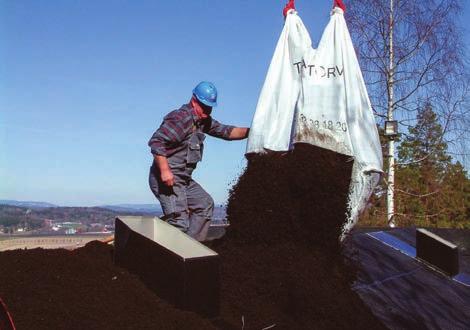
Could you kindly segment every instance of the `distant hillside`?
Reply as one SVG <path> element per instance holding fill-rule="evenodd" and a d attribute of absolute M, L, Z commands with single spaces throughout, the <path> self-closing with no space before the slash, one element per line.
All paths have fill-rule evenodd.
<path fill-rule="evenodd" d="M 52 207 L 57 207 L 57 205 L 45 202 L 27 201 L 6 200 L 0 200 L 0 205 L 7 205 L 23 207 L 34 209 L 38 209 Z"/>
<path fill-rule="evenodd" d="M 120 204 L 116 205 L 104 205 L 98 207 L 118 212 L 137 212 L 145 214 L 160 216 L 163 214 L 162 209 L 159 204 Z M 220 220 L 224 219 L 227 215 L 225 212 L 225 206 L 221 205 L 216 205 L 214 208 L 214 217 L 213 215 L 214 220 Z"/>
<path fill-rule="evenodd" d="M 161 216 L 163 213 L 162 209 L 159 204 L 120 204 L 118 205 L 110 205 L 98 206 L 101 208 L 108 209 L 117 212 L 138 212 L 144 214 Z M 226 217 L 226 213 L 225 206 L 221 205 L 217 205 L 214 207 L 213 220 L 216 221 L 223 221 Z"/>
<path fill-rule="evenodd" d="M 100 206 L 98 207 L 103 208 L 111 210 L 118 212 L 139 212 L 147 214 L 158 215 L 159 215 L 163 213 L 161 207 L 157 204 L 120 204 L 116 205 L 106 205 Z"/>
<path fill-rule="evenodd" d="M 113 225 L 116 217 L 120 215 L 153 215 L 160 216 L 163 214 L 159 205 L 137 204 L 136 205 L 130 204 L 101 207 L 39 207 L 33 208 L 28 205 L 28 207 L 2 204 L 0 204 L 0 225 L 5 227 L 16 226 L 20 224 L 27 224 L 31 228 L 38 228 L 43 225 L 45 220 L 51 220 L 59 222 L 80 222 L 85 225 L 96 223 L 100 223 L 104 225 Z M 224 206 L 215 206 L 213 220 L 216 222 L 224 221 L 226 215 Z"/>
<path fill-rule="evenodd" d="M 118 212 L 107 209 L 95 207 L 54 207 L 35 209 L 27 207 L 22 207 L 10 205 L 0 205 L 0 224 L 6 227 L 13 226 L 20 224 L 27 223 L 30 227 L 35 228 L 41 227 L 45 220 L 51 220 L 59 222 L 80 222 L 85 225 L 88 225 L 92 223 L 98 223 L 112 225 L 117 215 L 144 215 L 145 213 L 135 211 L 133 212 L 126 212 L 122 211 Z"/>
<path fill-rule="evenodd" d="M 119 204 L 115 205 L 108 205 L 96 206 L 96 208 L 102 208 L 118 212 L 137 212 L 145 214 L 159 215 L 163 213 L 161 207 L 157 204 Z M 33 209 L 43 209 L 53 207 L 57 208 L 61 206 L 50 203 L 45 202 L 29 201 L 5 200 L 0 200 L 0 205 L 6 205 L 22 207 Z"/>

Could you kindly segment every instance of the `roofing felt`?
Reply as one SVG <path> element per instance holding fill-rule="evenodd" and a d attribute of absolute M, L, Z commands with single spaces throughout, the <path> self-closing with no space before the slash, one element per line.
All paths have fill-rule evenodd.
<path fill-rule="evenodd" d="M 390 246 L 390 241 L 384 242 L 370 235 L 374 230 L 361 230 L 355 231 L 347 243 L 349 247 L 348 254 L 356 261 L 358 268 L 357 278 L 353 288 L 376 316 L 391 329 L 466 329 L 470 328 L 470 287 L 456 281 L 455 279 L 433 269 L 395 247 Z M 433 229 L 434 232 L 459 246 L 460 252 L 460 265 L 461 277 L 470 274 L 470 258 L 468 247 L 470 243 L 470 231 L 466 230 L 446 229 Z M 415 228 L 410 228 L 387 230 L 387 233 L 401 242 L 402 246 L 415 248 Z"/>

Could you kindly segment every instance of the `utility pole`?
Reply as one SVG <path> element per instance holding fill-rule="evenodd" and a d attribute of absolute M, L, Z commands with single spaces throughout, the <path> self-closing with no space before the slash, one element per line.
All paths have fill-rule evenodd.
<path fill-rule="evenodd" d="M 394 92 L 394 50 L 393 46 L 394 14 L 394 0 L 390 0 L 389 37 L 389 67 L 387 80 L 388 90 L 388 97 L 387 122 L 393 122 Z M 388 162 L 387 189 L 387 222 L 390 227 L 395 227 L 394 212 L 394 201 L 395 161 L 394 152 L 395 154 L 394 138 L 390 136 L 388 143 L 388 156 L 387 154 Z"/>

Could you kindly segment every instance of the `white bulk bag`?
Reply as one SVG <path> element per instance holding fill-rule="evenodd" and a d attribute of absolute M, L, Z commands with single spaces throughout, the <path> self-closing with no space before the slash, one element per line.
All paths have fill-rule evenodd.
<path fill-rule="evenodd" d="M 286 151 L 292 149 L 295 142 L 303 142 L 353 157 L 354 163 L 349 198 L 349 209 L 348 220 L 343 227 L 343 235 L 351 229 L 357 221 L 380 177 L 382 170 L 382 156 L 380 143 L 375 121 L 362 75 L 343 14 L 343 10 L 337 7 L 332 10 L 330 20 L 323 34 L 317 49 L 313 49 L 309 34 L 297 13 L 291 9 L 287 15 L 284 27 L 274 53 L 259 99 L 247 143 L 247 153 L 263 153 L 269 151 Z"/>

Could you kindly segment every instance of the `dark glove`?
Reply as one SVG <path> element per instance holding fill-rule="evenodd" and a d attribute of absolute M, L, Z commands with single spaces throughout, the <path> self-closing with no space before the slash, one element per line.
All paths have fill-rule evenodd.
<path fill-rule="evenodd" d="M 289 0 L 289 1 L 286 5 L 283 10 L 283 16 L 285 17 L 287 16 L 287 12 L 291 9 L 294 9 L 295 11 L 295 7 L 294 0 Z"/>

